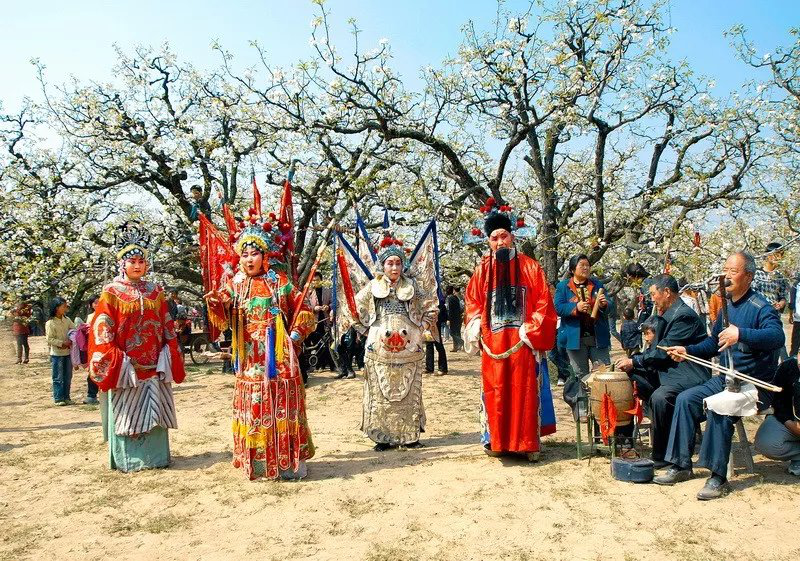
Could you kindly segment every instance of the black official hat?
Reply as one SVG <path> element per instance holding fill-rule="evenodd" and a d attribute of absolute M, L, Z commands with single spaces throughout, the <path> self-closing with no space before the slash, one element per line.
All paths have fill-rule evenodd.
<path fill-rule="evenodd" d="M 506 213 L 498 212 L 492 212 L 486 217 L 484 225 L 484 230 L 487 236 L 490 236 L 492 232 L 498 229 L 504 229 L 511 233 L 512 230 L 511 218 Z"/>

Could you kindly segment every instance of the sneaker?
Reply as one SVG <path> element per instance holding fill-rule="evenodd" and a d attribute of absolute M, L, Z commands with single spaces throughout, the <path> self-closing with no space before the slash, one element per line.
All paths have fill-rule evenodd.
<path fill-rule="evenodd" d="M 67 402 L 62 400 L 63 401 L 56 401 L 55 404 L 57 406 L 65 406 L 69 404 Z"/>
<path fill-rule="evenodd" d="M 29 359 L 27 358 L 23 360 L 23 364 L 27 364 L 29 363 Z"/>
<path fill-rule="evenodd" d="M 727 480 L 724 477 L 714 474 L 706 481 L 705 485 L 697 495 L 697 500 L 711 500 L 723 497 L 731 492 L 731 487 Z"/>
<path fill-rule="evenodd" d="M 350 370 L 345 377 L 345 379 L 355 379 L 356 377 L 356 375 L 354 371 Z"/>
<path fill-rule="evenodd" d="M 438 376 L 442 376 L 447 374 L 448 372 L 445 370 L 438 370 L 434 375 Z"/>
<path fill-rule="evenodd" d="M 661 485 L 671 486 L 677 483 L 690 480 L 693 476 L 693 471 L 690 469 L 682 469 L 673 465 L 673 466 L 669 468 L 665 474 L 658 476 L 653 479 L 654 483 Z"/>
<path fill-rule="evenodd" d="M 800 476 L 800 460 L 791 460 L 788 467 L 788 473 L 795 476 Z"/>
<path fill-rule="evenodd" d="M 84 399 L 82 403 L 88 405 L 95 405 L 99 403 L 99 402 L 97 398 L 92 398 L 88 397 Z"/>

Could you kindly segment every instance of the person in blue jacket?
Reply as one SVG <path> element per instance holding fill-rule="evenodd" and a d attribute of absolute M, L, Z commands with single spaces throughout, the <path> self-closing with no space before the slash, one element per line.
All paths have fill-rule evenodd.
<path fill-rule="evenodd" d="M 746 252 L 736 252 L 728 258 L 723 269 L 728 283 L 726 290 L 728 300 L 729 326 L 724 328 L 722 314 L 718 315 L 710 336 L 693 344 L 669 347 L 667 352 L 674 361 L 682 362 L 687 354 L 706 359 L 719 356 L 721 367 L 728 367 L 732 361 L 734 369 L 765 382 L 772 382 L 776 372 L 779 349 L 784 345 L 785 337 L 778 311 L 759 293 L 751 287 L 756 269 L 754 258 Z M 710 470 L 711 476 L 696 497 L 701 501 L 720 498 L 732 490 L 726 478 L 734 428 L 738 417 L 718 414 L 704 409 L 703 400 L 723 391 L 726 386 L 725 376 L 714 376 L 705 383 L 686 390 L 679 394 L 676 401 L 665 459 L 671 465 L 666 473 L 653 479 L 656 484 L 671 485 L 693 478 L 692 462 L 696 429 L 702 420 L 707 420 L 697 464 Z M 763 410 L 770 406 L 771 398 L 768 392 L 759 390 L 759 409 Z"/>
<path fill-rule="evenodd" d="M 554 300 L 556 311 L 561 319 L 559 340 L 566 349 L 572 369 L 579 378 L 589 374 L 591 363 L 610 364 L 610 334 L 607 314 L 608 302 L 604 294 L 597 294 L 604 285 L 596 278 L 591 276 L 591 265 L 586 254 L 572 256 L 568 264 L 570 277 L 561 281 L 557 286 Z M 591 317 L 596 301 L 599 301 L 599 312 L 596 318 Z"/>

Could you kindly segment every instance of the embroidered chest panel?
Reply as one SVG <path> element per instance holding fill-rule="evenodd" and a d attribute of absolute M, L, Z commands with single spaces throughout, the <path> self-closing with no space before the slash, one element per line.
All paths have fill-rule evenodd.
<path fill-rule="evenodd" d="M 491 296 L 491 302 L 492 302 L 489 326 L 492 332 L 496 332 L 510 328 L 519 328 L 523 323 L 524 312 L 526 308 L 527 288 L 523 286 L 515 286 L 510 288 L 512 296 L 516 298 L 519 292 L 518 305 L 515 313 L 508 313 L 501 317 L 496 314 L 495 305 L 497 295 L 496 290 L 492 291 Z"/>

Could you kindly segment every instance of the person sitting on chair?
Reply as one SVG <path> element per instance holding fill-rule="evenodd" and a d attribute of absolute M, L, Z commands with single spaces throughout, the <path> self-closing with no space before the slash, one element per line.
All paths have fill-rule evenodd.
<path fill-rule="evenodd" d="M 706 359 L 720 355 L 720 365 L 724 368 L 732 367 L 742 373 L 766 382 L 773 380 L 777 364 L 778 349 L 784 345 L 785 337 L 778 311 L 751 287 L 756 269 L 754 258 L 746 252 L 736 252 L 727 259 L 724 267 L 730 326 L 723 327 L 723 314 L 719 314 L 710 335 L 700 342 L 688 346 L 676 345 L 669 348 L 668 353 L 672 359 L 678 362 L 684 361 L 687 354 Z M 712 500 L 723 496 L 732 490 L 726 478 L 735 424 L 740 418 L 704 410 L 704 400 L 723 391 L 726 386 L 725 376 L 715 376 L 703 384 L 684 391 L 677 397 L 665 459 L 672 465 L 665 474 L 654 478 L 655 484 L 672 485 L 692 478 L 692 458 L 697 428 L 703 419 L 707 420 L 699 457 L 699 465 L 707 468 L 713 473 L 697 496 L 698 500 Z M 764 409 L 769 405 L 770 397 L 759 389 L 759 401 Z"/>
<path fill-rule="evenodd" d="M 652 429 L 652 458 L 658 468 L 666 467 L 665 455 L 677 396 L 683 391 L 706 382 L 710 377 L 709 370 L 692 362 L 676 362 L 654 344 L 650 344 L 643 352 L 617 361 L 616 368 L 632 374 L 639 373 L 635 378 L 640 396 L 649 406 Z M 691 345 L 703 341 L 707 335 L 704 323 L 694 311 L 686 305 L 680 297 L 676 279 L 669 274 L 655 276 L 648 289 L 657 314 L 653 314 L 642 326 L 650 325 L 653 331 L 653 337 L 659 346 Z M 655 372 L 655 376 L 641 375 L 648 371 Z"/>

